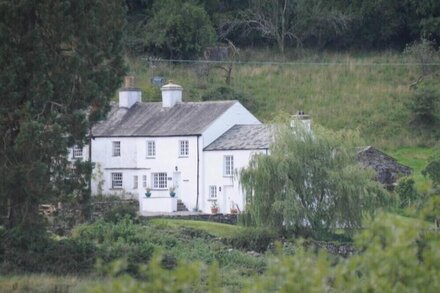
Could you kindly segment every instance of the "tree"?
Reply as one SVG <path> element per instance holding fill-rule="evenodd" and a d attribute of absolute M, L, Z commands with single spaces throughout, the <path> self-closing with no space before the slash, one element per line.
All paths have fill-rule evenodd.
<path fill-rule="evenodd" d="M 147 43 L 151 48 L 161 52 L 165 52 L 171 58 L 177 57 L 180 58 L 193 58 L 199 54 L 209 45 L 215 41 L 215 31 L 207 14 L 204 8 L 193 3 L 180 0 L 167 0 L 165 1 L 156 1 L 153 6 L 153 16 L 147 26 Z"/>
<path fill-rule="evenodd" d="M 410 111 L 412 115 L 412 123 L 421 126 L 435 128 L 436 123 L 440 105 L 440 94 L 431 86 L 423 86 L 415 89 L 414 94 L 408 105 Z"/>
<path fill-rule="evenodd" d="M 283 55 L 288 41 L 293 42 L 299 47 L 305 39 L 309 37 L 316 37 L 320 42 L 323 37 L 322 34 L 330 35 L 343 29 L 347 26 L 348 19 L 345 15 L 335 9 L 325 6 L 323 1 L 319 0 L 297 0 L 293 1 L 285 0 L 272 0 L 268 1 L 260 0 L 254 0 L 250 2 L 249 8 L 243 11 L 238 18 L 227 21 L 220 27 L 220 37 L 226 37 L 237 29 L 241 29 L 248 33 L 252 31 L 256 31 L 264 37 L 276 42 L 279 50 Z"/>
<path fill-rule="evenodd" d="M 258 226 L 268 226 L 275 229 L 290 230 L 316 234 L 331 232 L 338 228 L 344 228 L 350 231 L 360 227 L 362 218 L 365 212 L 373 212 L 375 208 L 381 205 L 385 198 L 385 192 L 377 183 L 372 181 L 373 175 L 358 164 L 355 158 L 356 153 L 355 148 L 359 143 L 359 139 L 356 133 L 346 131 L 332 132 L 316 126 L 313 133 L 307 131 L 298 126 L 281 130 L 272 146 L 270 155 L 257 155 L 252 158 L 248 167 L 240 172 L 240 180 L 247 197 L 247 209 L 253 219 Z"/>
<path fill-rule="evenodd" d="M 422 171 L 422 175 L 429 177 L 432 181 L 433 187 L 435 188 L 439 188 L 439 192 L 440 190 L 440 151 L 438 151 L 430 157 L 426 166 Z"/>
<path fill-rule="evenodd" d="M 10 1 L 0 0 L 0 7 L 0 117 L 0 199 L 4 202 L 8 202 L 10 208 L 8 227 L 18 227 L 29 229 L 38 221 L 38 204 L 71 196 L 80 201 L 86 200 L 89 193 L 77 185 L 85 186 L 90 174 L 91 163 L 85 162 L 77 162 L 77 168 L 73 171 L 67 160 L 67 149 L 75 144 L 80 145 L 87 143 L 87 133 L 93 123 L 103 117 L 109 107 L 109 101 L 120 83 L 124 70 L 121 41 L 124 24 L 124 12 L 123 3 L 118 0 L 84 0 Z M 80 170 L 85 172 L 81 174 L 76 174 Z M 74 190 L 81 191 L 73 194 Z"/>

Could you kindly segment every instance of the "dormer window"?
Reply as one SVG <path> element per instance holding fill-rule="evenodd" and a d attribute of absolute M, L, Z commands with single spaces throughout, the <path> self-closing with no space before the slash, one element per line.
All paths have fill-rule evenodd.
<path fill-rule="evenodd" d="M 75 159 L 82 159 L 83 157 L 83 148 L 79 146 L 75 145 L 72 150 L 72 158 Z"/>
<path fill-rule="evenodd" d="M 187 140 L 183 140 L 179 141 L 179 156 L 182 157 L 188 157 L 189 155 L 189 141 Z"/>
<path fill-rule="evenodd" d="M 121 146 L 120 141 L 113 141 L 112 144 L 112 153 L 113 157 L 120 157 L 121 155 Z"/>

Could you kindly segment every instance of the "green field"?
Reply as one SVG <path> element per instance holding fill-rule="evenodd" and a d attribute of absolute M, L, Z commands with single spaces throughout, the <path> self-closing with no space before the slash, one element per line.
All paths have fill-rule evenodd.
<path fill-rule="evenodd" d="M 333 129 L 359 129 L 367 144 L 388 149 L 394 149 L 404 146 L 435 145 L 439 133 L 414 129 L 410 123 L 411 113 L 406 106 L 413 93 L 409 85 L 420 76 L 419 66 L 403 64 L 409 61 L 401 53 L 389 52 L 362 54 L 338 53 L 323 53 L 303 52 L 299 57 L 292 51 L 283 61 L 279 55 L 274 55 L 269 51 L 257 51 L 242 51 L 239 60 L 244 62 L 233 66 L 230 88 L 251 101 L 249 109 L 265 122 L 269 122 L 282 113 L 294 113 L 300 109 L 311 114 L 314 122 Z M 148 63 L 145 59 L 129 60 L 131 74 L 137 76 L 137 85 L 143 89 L 144 100 L 160 100 L 160 90 L 151 85 L 150 78 L 159 75 L 184 87 L 184 100 L 201 100 L 203 96 L 209 96 L 216 88 L 226 86 L 223 70 L 214 65 L 209 65 L 209 74 L 203 71 L 207 67 L 199 63 L 190 63 L 172 64 L 165 62 Z M 280 63 L 268 64 L 264 60 L 273 60 Z"/>
<path fill-rule="evenodd" d="M 430 188 L 431 184 L 430 180 L 423 176 L 421 172 L 426 165 L 428 158 L 434 154 L 434 149 L 430 148 L 416 147 L 403 147 L 389 153 L 394 157 L 399 161 L 399 162 L 412 168 L 413 170 L 412 176 L 416 182 L 416 186 L 419 191 L 426 192 Z"/>

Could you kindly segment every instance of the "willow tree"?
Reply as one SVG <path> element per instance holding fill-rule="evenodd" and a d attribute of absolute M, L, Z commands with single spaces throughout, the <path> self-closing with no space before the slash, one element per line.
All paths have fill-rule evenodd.
<path fill-rule="evenodd" d="M 120 0 L 55 0 L 37 1 L 33 0 L 13 1 L 0 0 L 0 194 L 0 203 L 8 202 L 10 209 L 8 215 L 8 227 L 20 226 L 29 229 L 38 218 L 38 204 L 55 201 L 75 191 L 79 201 L 85 201 L 87 193 L 83 193 L 90 170 L 90 163 L 79 164 L 73 173 L 67 160 L 67 148 L 75 144 L 80 145 L 85 144 L 89 127 L 96 121 L 101 118 L 108 108 L 109 101 L 120 83 L 124 70 L 121 41 L 124 23 L 124 3 Z"/>
<path fill-rule="evenodd" d="M 361 167 L 356 160 L 356 147 L 360 142 L 357 132 L 346 131 L 332 132 L 316 126 L 312 133 L 298 126 L 293 129 L 289 127 L 281 128 L 277 134 L 270 155 L 257 155 L 253 157 L 248 167 L 240 172 L 240 178 L 242 186 L 247 196 L 247 209 L 253 221 L 259 226 L 267 226 L 282 230 L 293 230 L 297 232 L 314 233 L 331 232 L 338 228 L 344 228 L 350 231 L 360 227 L 363 216 L 366 212 L 372 212 L 385 201 L 385 192 L 378 184 L 372 180 L 373 176 L 372 172 Z"/>

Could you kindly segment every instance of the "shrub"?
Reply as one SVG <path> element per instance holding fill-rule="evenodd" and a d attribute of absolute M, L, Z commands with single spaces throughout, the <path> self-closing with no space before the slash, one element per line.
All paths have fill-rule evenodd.
<path fill-rule="evenodd" d="M 423 87 L 416 89 L 416 90 L 410 105 L 409 103 L 409 108 L 412 113 L 412 122 L 417 125 L 421 126 L 430 127 L 434 127 L 437 121 L 437 117 L 438 113 L 440 97 L 439 93 L 430 87 Z"/>
<path fill-rule="evenodd" d="M 417 199 L 419 199 L 419 195 L 415 187 L 415 181 L 410 177 L 404 177 L 399 180 L 395 190 L 399 198 L 399 202 L 400 208 L 405 208 L 414 204 Z"/>
<path fill-rule="evenodd" d="M 226 238 L 225 241 L 228 244 L 238 249 L 246 250 L 251 251 L 264 252 L 266 251 L 270 243 L 276 240 L 277 234 L 272 230 L 264 228 L 249 228 L 241 230 L 241 232 L 230 238 Z"/>
<path fill-rule="evenodd" d="M 63 239 L 59 241 L 49 238 L 47 234 L 41 233 L 43 237 L 35 237 L 35 235 L 27 235 L 24 233 L 17 233 L 13 230 L 2 232 L 0 247 L 0 259 L 1 263 L 0 268 L 1 273 L 23 272 L 40 273 L 48 273 L 60 275 L 65 274 L 77 274 L 90 272 L 93 268 L 96 258 L 96 246 L 90 241 L 79 239 Z"/>
<path fill-rule="evenodd" d="M 114 207 L 110 210 L 105 213 L 104 216 L 104 220 L 107 222 L 111 222 L 115 223 L 119 221 L 124 218 L 132 219 L 136 218 L 136 210 L 133 206 L 125 204 L 121 204 L 121 205 Z"/>

